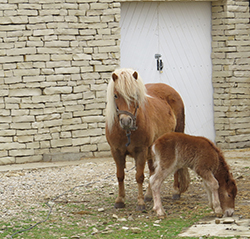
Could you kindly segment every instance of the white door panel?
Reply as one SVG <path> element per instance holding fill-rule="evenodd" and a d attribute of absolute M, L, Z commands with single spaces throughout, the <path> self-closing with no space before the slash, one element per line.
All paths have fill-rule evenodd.
<path fill-rule="evenodd" d="M 190 134 L 204 136 L 214 140 L 215 136 L 213 117 L 213 90 L 211 81 L 212 77 L 211 50 L 211 4 L 208 2 L 150 2 L 132 2 L 128 3 L 122 3 L 121 14 L 121 67 L 129 67 L 138 70 L 143 79 L 144 83 L 150 83 L 163 82 L 168 84 L 175 88 L 181 95 L 185 104 L 186 118 L 186 132 Z M 155 54 L 160 53 L 164 65 L 162 73 L 157 72 Z"/>

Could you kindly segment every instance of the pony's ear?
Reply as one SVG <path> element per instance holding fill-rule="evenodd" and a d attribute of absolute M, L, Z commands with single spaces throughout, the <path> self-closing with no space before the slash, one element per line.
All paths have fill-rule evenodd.
<path fill-rule="evenodd" d="M 133 77 L 135 78 L 136 81 L 138 78 L 138 73 L 136 71 L 133 73 Z"/>
<path fill-rule="evenodd" d="M 115 82 L 118 78 L 118 76 L 114 73 L 113 72 L 112 77 L 113 81 Z"/>

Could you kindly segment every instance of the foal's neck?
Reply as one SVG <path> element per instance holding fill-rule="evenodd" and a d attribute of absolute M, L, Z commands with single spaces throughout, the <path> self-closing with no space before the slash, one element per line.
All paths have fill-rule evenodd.
<path fill-rule="evenodd" d="M 219 157 L 219 165 L 217 170 L 214 174 L 215 178 L 218 180 L 219 184 L 220 185 L 225 184 L 231 177 L 229 170 L 229 167 L 224 158 L 221 154 Z"/>

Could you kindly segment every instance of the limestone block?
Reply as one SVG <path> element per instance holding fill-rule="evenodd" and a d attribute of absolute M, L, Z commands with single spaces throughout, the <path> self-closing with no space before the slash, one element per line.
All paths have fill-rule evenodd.
<path fill-rule="evenodd" d="M 69 67 L 65 68 L 56 68 L 55 71 L 56 74 L 73 74 L 80 73 L 80 68 L 78 67 Z"/>
<path fill-rule="evenodd" d="M 60 119 L 61 115 L 56 113 L 52 113 L 54 114 L 45 115 L 45 114 L 38 116 L 36 116 L 36 121 L 39 121 L 37 122 L 42 121 L 47 121 L 51 120 Z"/>
<path fill-rule="evenodd" d="M 51 140 L 51 145 L 53 148 L 56 147 L 62 147 L 72 145 L 72 139 L 70 138 L 68 139 L 59 139 Z"/>
<path fill-rule="evenodd" d="M 103 116 L 85 116 L 87 117 L 82 117 L 82 122 L 91 123 L 101 122 L 105 121 L 105 117 Z"/>
<path fill-rule="evenodd" d="M 103 46 L 98 46 L 98 52 L 101 53 L 107 52 L 108 53 L 113 52 L 117 52 L 117 54 L 120 50 L 118 46 L 105 46 L 107 47 Z"/>
<path fill-rule="evenodd" d="M 73 112 L 73 116 L 75 117 L 82 116 L 97 115 L 102 115 L 102 110 L 98 109 L 94 109 L 90 110 L 86 110 Z"/>
<path fill-rule="evenodd" d="M 105 143 L 101 143 L 97 145 L 98 147 L 98 151 L 106 151 L 110 150 L 110 147 L 108 143 L 107 142 Z"/>
<path fill-rule="evenodd" d="M 95 65 L 94 67 L 94 71 L 101 72 L 106 72 L 110 71 L 111 72 L 115 70 L 117 66 L 115 65 Z"/>
<path fill-rule="evenodd" d="M 66 107 L 65 111 L 68 112 L 83 111 L 84 111 L 84 106 L 82 105 L 69 105 L 71 106 L 66 106 Z"/>
<path fill-rule="evenodd" d="M 0 157 L 0 165 L 11 164 L 15 163 L 15 157 Z"/>
<path fill-rule="evenodd" d="M 62 121 L 64 126 L 65 125 L 72 125 L 81 124 L 82 122 L 80 118 L 71 118 L 69 119 L 63 119 Z"/>
<path fill-rule="evenodd" d="M 52 29 L 42 29 L 40 30 L 34 30 L 33 34 L 34 36 L 38 36 L 53 35 L 54 34 L 54 30 Z"/>
<path fill-rule="evenodd" d="M 93 41 L 88 41 L 87 44 L 89 46 L 93 46 L 91 47 L 96 46 L 115 46 L 115 40 L 95 40 Z"/>
<path fill-rule="evenodd" d="M 79 54 L 81 53 L 73 55 L 73 60 L 77 61 L 82 60 L 91 60 L 91 55 L 89 54 L 85 54 L 83 53 Z"/>
<path fill-rule="evenodd" d="M 0 116 L 0 123 L 11 123 L 12 121 L 12 117 L 10 116 Z"/>
<path fill-rule="evenodd" d="M 0 112 L 0 116 L 10 116 L 10 112 L 12 112 L 8 109 L 4 110 L 5 109 L 1 109 Z"/>
<path fill-rule="evenodd" d="M 30 156 L 26 156 L 22 157 L 18 156 L 14 158 L 16 158 L 16 163 L 20 163 L 21 165 L 21 163 L 36 162 L 42 161 L 42 155 L 38 155 L 34 153 L 34 155 Z"/>
<path fill-rule="evenodd" d="M 79 22 L 82 23 L 93 23 L 91 24 L 96 23 L 98 24 L 95 24 L 95 27 L 92 26 L 92 29 L 101 28 L 97 26 L 101 26 L 103 25 L 99 23 L 100 21 L 100 17 L 98 16 L 80 16 L 79 18 Z"/>
<path fill-rule="evenodd" d="M 106 104 L 104 103 L 94 103 L 92 104 L 87 104 L 85 107 L 86 110 L 93 109 L 105 109 L 106 108 Z"/>
<path fill-rule="evenodd" d="M 11 137 L 4 137 L 0 136 L 0 142 L 3 143 L 9 143 L 13 141 L 13 138 Z"/>
<path fill-rule="evenodd" d="M 90 3 L 90 9 L 102 9 L 100 10 L 107 9 L 108 8 L 108 4 L 106 3 Z"/>
<path fill-rule="evenodd" d="M 23 47 L 25 48 L 20 48 L 8 49 L 6 52 L 8 57 L 9 56 L 24 55 L 32 55 L 33 53 L 33 56 L 36 52 L 36 48 L 34 47 Z"/>
<path fill-rule="evenodd" d="M 8 129 L 2 129 L 4 128 L 1 124 L 0 128 L 1 126 L 0 135 L 1 136 L 12 136 L 16 135 L 16 130 Z"/>
<path fill-rule="evenodd" d="M 81 150 L 80 148 L 81 152 L 97 151 L 95 150 L 97 150 L 97 146 L 95 145 L 90 144 L 82 146 L 81 145 Z"/>
<path fill-rule="evenodd" d="M 44 121 L 44 126 L 45 128 L 50 127 L 54 127 L 63 125 L 62 124 L 62 120 L 60 119 L 56 119 L 58 120 L 54 120 Z"/>
<path fill-rule="evenodd" d="M 14 76 L 28 76 L 32 75 L 34 76 L 39 75 L 40 71 L 39 69 L 15 69 L 14 71 L 13 69 Z"/>
<path fill-rule="evenodd" d="M 97 128 L 95 129 L 89 129 L 83 130 L 73 131 L 72 133 L 72 137 L 74 138 L 81 137 L 96 136 L 101 136 L 102 134 L 102 129 Z"/>
<path fill-rule="evenodd" d="M 34 150 L 32 149 L 20 149 L 18 150 L 9 150 L 9 155 L 14 157 L 19 156 L 23 156 L 34 155 Z"/>
<path fill-rule="evenodd" d="M 41 95 L 42 93 L 41 89 L 36 89 L 32 88 L 34 89 L 30 88 L 32 89 L 10 89 L 9 92 L 9 96 L 13 97 L 16 96 L 30 96 Z"/>
<path fill-rule="evenodd" d="M 0 97 L 7 96 L 8 96 L 9 92 L 9 90 L 7 89 L 0 89 Z"/>
<path fill-rule="evenodd" d="M 95 158 L 96 157 L 100 158 L 103 157 L 112 157 L 110 149 L 109 151 L 97 151 L 93 152 Z"/>
<path fill-rule="evenodd" d="M 26 16 L 3 16 L 5 17 L 0 17 L 0 20 L 1 24 L 17 24 L 28 23 L 28 17 Z"/>
<path fill-rule="evenodd" d="M 12 123 L 10 126 L 11 129 L 17 129 L 22 130 L 20 129 L 26 130 L 27 129 L 31 129 L 31 123 L 21 123 L 23 122 L 19 123 L 20 122 L 16 123 Z"/>
<path fill-rule="evenodd" d="M 96 34 L 96 29 L 81 29 L 83 30 L 79 30 L 80 35 L 82 35 L 91 36 Z M 84 52 L 87 53 L 89 52 Z M 92 50 L 91 51 L 92 53 Z"/>
<path fill-rule="evenodd" d="M 18 62 L 22 62 L 23 60 L 23 56 L 3 56 L 5 57 L 0 57 L 0 63 L 6 63 L 11 62 L 9 63 Z"/>
<path fill-rule="evenodd" d="M 106 91 L 107 89 L 107 84 L 106 83 L 104 84 L 92 84 L 91 86 L 91 90 L 96 91 Z"/>
<path fill-rule="evenodd" d="M 90 144 L 90 137 L 83 137 L 79 138 L 73 138 L 72 141 L 73 146 L 78 146 L 88 144 Z"/>
<path fill-rule="evenodd" d="M 64 93 L 63 94 L 69 93 L 68 94 L 72 92 L 72 87 L 66 86 L 62 87 L 52 87 L 44 89 L 44 94 L 49 95 L 60 94 Z"/>
<path fill-rule="evenodd" d="M 12 121 L 15 122 L 33 122 L 35 121 L 35 117 L 30 115 L 19 115 L 21 116 L 16 116 L 12 117 Z"/>

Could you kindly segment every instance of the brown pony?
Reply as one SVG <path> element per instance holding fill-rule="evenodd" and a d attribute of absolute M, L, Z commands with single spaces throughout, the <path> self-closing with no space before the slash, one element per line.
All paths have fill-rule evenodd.
<path fill-rule="evenodd" d="M 180 133 L 167 133 L 155 141 L 154 145 L 152 147 L 154 158 L 155 173 L 150 178 L 150 183 L 153 195 L 154 203 L 154 209 L 159 217 L 164 217 L 165 213 L 161 203 L 160 192 L 160 188 L 162 183 L 165 178 L 180 169 L 188 167 L 192 169 L 202 178 L 208 195 L 209 205 L 214 211 L 217 214 L 227 216 L 233 216 L 235 204 L 235 199 L 237 192 L 236 184 L 222 153 L 211 141 L 203 137 L 192 136 Z"/>
<path fill-rule="evenodd" d="M 144 85 L 138 73 L 130 69 L 120 69 L 112 72 L 112 78 L 109 83 L 107 91 L 106 132 L 106 138 L 111 148 L 111 152 L 116 164 L 117 170 L 117 176 L 119 187 L 119 194 L 115 202 L 115 208 L 122 208 L 125 206 L 124 201 L 125 196 L 124 181 L 124 173 L 126 156 L 129 155 L 135 159 L 136 171 L 136 180 L 138 184 L 138 201 L 137 210 L 145 210 L 142 185 L 144 180 L 144 167 L 147 160 L 151 176 L 154 170 L 151 155 L 151 147 L 154 141 L 164 133 L 173 131 L 184 132 L 184 106 L 181 98 L 175 90 L 166 84 L 152 84 Z M 189 183 L 189 174 L 187 169 L 182 169 L 175 175 L 174 190 L 176 199 L 183 192 L 187 190 Z M 152 199 L 152 193 L 149 186 L 144 198 L 148 201 Z"/>

